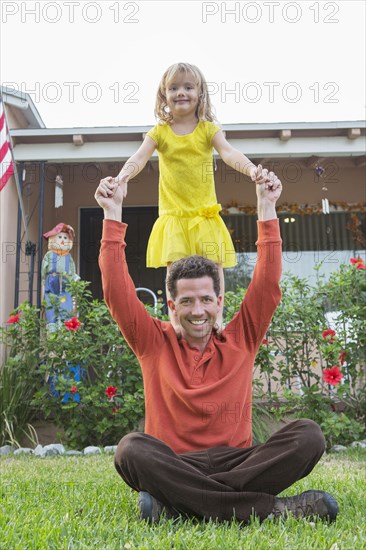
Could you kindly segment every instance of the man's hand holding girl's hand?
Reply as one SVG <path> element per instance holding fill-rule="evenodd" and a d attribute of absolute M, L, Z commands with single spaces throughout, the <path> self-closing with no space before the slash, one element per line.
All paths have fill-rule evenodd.
<path fill-rule="evenodd" d="M 99 205 L 103 208 L 105 212 L 113 212 L 117 209 L 119 211 L 122 205 L 123 200 L 124 196 L 122 187 L 116 180 L 116 178 L 110 177 L 106 177 L 101 180 L 99 185 L 95 193 L 95 198 Z"/>
<path fill-rule="evenodd" d="M 257 184 L 268 184 L 268 188 L 272 188 L 274 181 L 278 180 L 279 181 L 276 175 L 273 171 L 269 172 L 265 167 L 264 169 L 260 163 L 257 167 L 254 164 L 250 169 L 250 176 L 253 182 Z"/>
<path fill-rule="evenodd" d="M 260 163 L 257 167 L 253 164 L 250 168 L 250 176 L 253 182 L 257 184 L 261 184 L 266 182 L 268 174 L 268 170 L 263 168 L 261 164 Z"/>
<path fill-rule="evenodd" d="M 100 184 L 103 184 L 105 189 L 108 194 L 108 196 L 112 196 L 116 190 L 117 186 L 120 186 L 124 199 L 127 195 L 127 186 L 129 178 L 129 174 L 126 174 L 122 176 L 112 177 L 108 176 L 100 180 Z"/>
<path fill-rule="evenodd" d="M 258 202 L 263 200 L 268 201 L 272 203 L 276 203 L 282 192 L 282 183 L 273 172 L 268 173 L 268 178 L 265 183 L 259 184 L 256 187 Z"/>

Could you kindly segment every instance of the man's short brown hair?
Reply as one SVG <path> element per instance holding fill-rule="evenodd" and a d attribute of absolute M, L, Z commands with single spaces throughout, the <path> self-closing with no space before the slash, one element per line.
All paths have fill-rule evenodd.
<path fill-rule="evenodd" d="M 196 255 L 183 258 L 171 264 L 166 281 L 168 290 L 173 300 L 175 300 L 177 293 L 177 281 L 181 279 L 190 279 L 201 278 L 207 276 L 211 278 L 213 282 L 213 286 L 216 296 L 219 296 L 220 292 L 220 284 L 219 273 L 216 264 L 212 261 L 197 255 Z"/>

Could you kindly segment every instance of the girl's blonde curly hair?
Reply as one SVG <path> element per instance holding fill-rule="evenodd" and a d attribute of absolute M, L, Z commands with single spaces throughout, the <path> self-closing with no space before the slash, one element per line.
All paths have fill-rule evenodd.
<path fill-rule="evenodd" d="M 201 71 L 194 65 L 186 63 L 177 63 L 172 65 L 166 70 L 161 79 L 158 90 L 156 100 L 154 114 L 158 121 L 162 123 L 171 123 L 173 119 L 172 114 L 167 110 L 167 105 L 166 90 L 169 83 L 173 81 L 176 74 L 183 72 L 193 77 L 197 85 L 199 98 L 196 114 L 199 121 L 204 121 L 217 122 L 209 96 L 206 81 Z"/>

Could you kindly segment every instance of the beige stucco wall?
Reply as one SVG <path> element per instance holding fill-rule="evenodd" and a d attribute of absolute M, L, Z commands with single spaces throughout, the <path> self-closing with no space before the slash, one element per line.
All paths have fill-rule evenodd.
<path fill-rule="evenodd" d="M 314 175 L 314 169 L 305 166 L 303 161 L 298 159 L 282 161 L 275 160 L 267 162 L 265 166 L 272 167 L 275 162 L 275 171 L 283 182 L 284 188 L 279 204 L 297 202 L 301 204 L 315 204 L 320 202 L 325 195 L 321 188 L 325 185 L 328 189 L 327 196 L 330 201 L 365 202 L 365 167 L 355 167 L 352 159 L 347 158 L 322 164 L 328 167 L 326 177 L 318 179 Z M 51 207 L 45 213 L 45 223 L 52 223 L 58 219 L 60 215 L 69 217 L 77 228 L 77 213 L 79 207 L 92 207 L 97 206 L 93 196 L 100 178 L 109 175 L 116 175 L 121 165 L 115 164 L 110 170 L 106 164 L 90 165 L 74 166 L 64 165 L 61 169 L 64 181 L 64 206 L 56 210 L 52 209 L 54 188 L 54 180 L 57 170 L 56 165 L 50 165 L 46 170 L 46 190 L 45 199 Z M 218 201 L 224 206 L 234 200 L 242 205 L 254 205 L 256 201 L 255 186 L 245 177 L 235 172 L 218 160 L 215 178 Z M 136 206 L 157 205 L 158 199 L 158 171 L 157 162 L 146 167 L 136 178 L 130 181 L 125 206 Z"/>
<path fill-rule="evenodd" d="M 0 193 L 0 232 L 1 254 L 0 277 L 0 321 L 2 325 L 7 321 L 10 312 L 13 308 L 15 283 L 14 276 L 15 271 L 16 245 L 16 235 L 18 204 L 18 198 L 14 176 L 8 180 L 6 185 Z M 15 116 L 15 111 L 6 104 L 5 109 L 7 119 L 8 127 L 12 129 L 21 127 Z"/>
<path fill-rule="evenodd" d="M 17 224 L 18 208 L 18 196 L 14 177 L 12 177 L 0 194 L 0 231 L 1 253 L 0 286 L 0 315 L 2 324 L 6 321 L 14 307 L 15 278 L 16 256 Z M 38 189 L 33 189 L 31 194 L 27 197 L 27 190 L 25 191 L 24 202 L 25 210 L 27 214 L 33 214 L 29 222 L 28 231 L 28 238 L 33 242 L 37 242 L 38 236 L 37 198 L 39 189 L 38 183 L 36 185 Z M 25 250 L 26 240 L 23 222 L 21 225 L 23 238 L 21 246 L 20 261 L 20 290 L 22 294 L 21 302 L 28 298 L 28 274 L 30 262 L 30 257 L 25 255 Z M 36 285 L 36 279 L 34 279 L 34 288 Z"/>
<path fill-rule="evenodd" d="M 1 322 L 7 321 L 8 315 L 12 309 L 11 305 L 14 299 L 14 283 L 15 263 L 16 241 L 16 229 L 18 205 L 17 194 L 14 177 L 11 177 L 6 185 L 0 193 L 0 231 L 1 253 L 0 284 L 0 302 Z M 8 300 L 11 296 L 12 300 Z"/>
<path fill-rule="evenodd" d="M 12 176 L 0 193 L 0 239 L 1 253 L 0 276 L 0 322 L 2 326 L 5 324 L 14 306 L 15 276 L 16 252 L 17 219 L 18 207 L 18 195 L 14 176 Z M 24 116 L 20 112 L 18 117 L 15 116 L 15 110 L 7 105 L 5 105 L 8 127 L 10 129 L 28 126 Z M 5 349 L 0 345 L 0 358 L 2 362 Z"/>
<path fill-rule="evenodd" d="M 347 158 L 329 162 L 323 162 L 324 167 L 328 167 L 325 178 L 317 178 L 314 174 L 314 169 L 305 166 L 303 161 L 298 159 L 281 161 L 275 160 L 265 163 L 266 167 L 273 168 L 283 183 L 283 192 L 279 204 L 285 203 L 314 204 L 320 203 L 322 198 L 327 196 L 329 201 L 342 202 L 365 202 L 365 168 L 354 166 L 353 160 Z M 233 200 L 243 205 L 256 203 L 255 186 L 245 178 L 235 181 L 235 175 L 227 174 L 222 166 L 222 162 L 218 162 L 218 177 L 216 177 L 216 185 L 218 197 L 223 205 Z M 321 190 L 324 185 L 329 189 L 326 194 Z"/>
<path fill-rule="evenodd" d="M 15 176 L 12 176 L 0 194 L 0 232 L 1 254 L 0 281 L 0 321 L 3 326 L 14 307 L 15 277 L 17 231 L 18 203 L 18 197 Z M 39 191 L 38 179 L 32 177 L 24 191 L 24 201 L 25 211 L 28 216 L 28 239 L 37 242 L 38 223 L 37 198 Z M 26 241 L 23 222 L 21 226 L 23 238 L 20 260 L 20 269 L 22 273 L 20 280 L 20 288 L 23 292 L 23 300 L 28 292 L 28 281 L 29 257 L 25 257 L 25 247 Z M 5 104 L 8 128 L 13 129 L 28 127 L 28 123 L 24 115 L 20 110 Z"/>

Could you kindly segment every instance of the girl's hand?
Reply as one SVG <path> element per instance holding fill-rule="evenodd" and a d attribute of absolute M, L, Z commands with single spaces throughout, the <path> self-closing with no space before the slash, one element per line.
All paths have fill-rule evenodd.
<path fill-rule="evenodd" d="M 114 178 L 114 181 L 119 185 L 121 190 L 123 194 L 123 198 L 125 198 L 127 195 L 127 187 L 128 181 L 130 177 L 129 174 L 125 174 L 125 175 L 118 177 Z"/>
<path fill-rule="evenodd" d="M 257 184 L 263 184 L 270 180 L 268 179 L 269 173 L 267 169 L 263 168 L 261 164 L 260 163 L 257 167 L 255 166 L 251 167 L 250 172 L 250 176 L 252 180 L 253 181 Z"/>
<path fill-rule="evenodd" d="M 121 206 L 123 199 L 123 192 L 115 178 L 111 177 L 106 177 L 101 180 L 95 194 L 95 198 L 99 205 L 105 210 L 110 210 L 117 206 Z"/>

